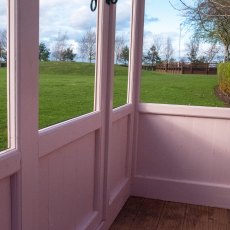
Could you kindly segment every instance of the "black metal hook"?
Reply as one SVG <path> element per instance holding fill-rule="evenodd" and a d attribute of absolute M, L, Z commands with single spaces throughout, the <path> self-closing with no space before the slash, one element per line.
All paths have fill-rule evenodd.
<path fill-rule="evenodd" d="M 96 10 L 97 6 L 97 0 L 91 0 L 90 8 L 92 12 L 93 11 L 94 12 Z M 106 2 L 109 6 L 111 4 L 115 4 L 119 1 L 117 0 L 106 0 Z"/>
<path fill-rule="evenodd" d="M 97 7 L 97 0 L 91 0 L 90 8 L 93 13 L 96 9 Z"/>
<path fill-rule="evenodd" d="M 116 4 L 118 1 L 119 0 L 110 0 L 112 4 Z"/>
<path fill-rule="evenodd" d="M 106 3 L 110 5 L 110 3 L 115 4 L 119 1 L 117 0 L 106 0 Z"/>

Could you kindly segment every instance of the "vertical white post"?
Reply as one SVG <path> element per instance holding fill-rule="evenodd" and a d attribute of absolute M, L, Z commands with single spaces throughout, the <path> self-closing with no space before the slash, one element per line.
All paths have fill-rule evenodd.
<path fill-rule="evenodd" d="M 140 92 L 140 80 L 142 68 L 142 60 L 143 42 L 144 20 L 145 0 L 133 0 L 132 18 L 131 39 L 131 49 L 130 47 L 131 52 L 129 69 L 129 83 L 128 98 L 128 102 L 133 104 L 137 106 L 139 102 Z"/>
<path fill-rule="evenodd" d="M 100 184 L 98 194 L 98 201 L 96 204 L 101 214 L 100 218 L 104 221 L 105 211 L 105 194 L 106 196 L 105 186 L 104 182 L 106 177 L 105 174 L 105 144 L 106 132 L 105 128 L 106 122 L 105 123 L 106 115 L 107 87 L 107 78 L 108 66 L 105 64 L 107 59 L 108 47 L 108 33 L 105 32 L 109 29 L 108 28 L 109 12 L 108 8 L 103 1 L 100 0 L 98 6 L 97 32 L 97 47 L 96 68 L 95 89 L 94 104 L 94 108 L 96 111 L 100 111 L 102 124 L 101 129 L 97 133 L 96 141 L 97 139 L 96 147 L 98 151 L 99 157 L 99 161 L 101 166 L 100 169 L 98 181 Z"/>
<path fill-rule="evenodd" d="M 7 39 L 7 92 L 7 113 L 8 121 L 7 119 L 8 137 L 8 147 L 12 149 L 16 147 L 16 78 L 15 73 L 16 65 L 16 53 L 17 49 L 15 41 L 16 39 L 17 28 L 16 25 L 16 1 L 8 1 L 8 18 Z"/>
<path fill-rule="evenodd" d="M 38 63 L 38 58 L 39 52 L 38 48 L 39 40 L 39 0 L 15 0 L 17 12 L 16 13 L 17 18 L 16 23 L 17 30 L 16 45 L 17 48 L 16 53 L 16 67 L 17 89 L 17 122 L 18 130 L 17 135 L 18 141 L 18 148 L 21 153 L 21 170 L 19 174 L 21 189 L 21 221 L 22 219 L 21 228 L 24 230 L 37 230 L 37 200 L 38 172 L 37 174 L 38 166 Z"/>
<path fill-rule="evenodd" d="M 18 54 L 17 44 L 18 36 L 17 24 L 18 20 L 17 16 L 18 14 L 17 0 L 13 0 L 11 1 L 7 1 L 7 14 L 8 18 L 7 25 L 7 125 L 8 133 L 7 131 L 8 139 L 8 148 L 13 149 L 18 149 L 18 125 L 17 100 L 18 84 L 16 64 L 18 60 L 17 56 Z M 14 230 L 22 230 L 21 213 L 22 215 L 21 208 L 21 188 L 20 173 L 17 173 L 11 176 L 11 228 Z"/>
<path fill-rule="evenodd" d="M 106 107 L 107 107 L 105 115 L 105 169 L 105 176 L 106 174 L 105 181 L 105 212 L 105 218 L 108 217 L 109 211 L 109 179 L 108 181 L 109 175 L 109 156 L 111 144 L 112 123 L 113 101 L 113 93 L 114 71 L 114 55 L 115 39 L 115 35 L 116 13 L 116 5 L 112 4 L 111 4 L 109 8 L 109 19 L 108 23 L 109 27 L 107 32 L 109 36 L 108 37 L 108 50 L 107 63 L 108 67 L 107 72 L 107 87 L 106 85 L 107 90 Z"/>
<path fill-rule="evenodd" d="M 131 39 L 131 49 L 130 47 L 131 53 L 130 60 L 129 73 L 128 96 L 128 102 L 132 104 L 134 108 L 134 112 L 131 118 L 131 133 L 133 133 L 133 137 L 131 141 L 131 146 L 133 146 L 130 150 L 133 155 L 134 163 L 136 157 L 138 134 L 138 106 L 140 98 L 140 82 L 142 67 L 142 56 L 143 46 L 144 18 L 145 4 L 145 0 L 133 0 L 132 18 Z M 132 165 L 135 167 L 135 164 Z"/>
<path fill-rule="evenodd" d="M 97 60 L 96 77 L 97 75 L 96 83 L 95 106 L 95 110 L 100 111 L 101 113 L 102 127 L 99 133 L 100 138 L 100 142 L 99 147 L 101 155 L 102 172 L 103 178 L 101 178 L 103 188 L 101 201 L 103 213 L 102 219 L 106 220 L 107 211 L 108 207 L 108 183 L 107 179 L 108 175 L 108 161 L 109 145 L 111 133 L 111 127 L 112 101 L 114 65 L 114 54 L 115 32 L 115 5 L 109 5 L 104 1 L 100 0 L 99 2 L 98 35 Z"/>

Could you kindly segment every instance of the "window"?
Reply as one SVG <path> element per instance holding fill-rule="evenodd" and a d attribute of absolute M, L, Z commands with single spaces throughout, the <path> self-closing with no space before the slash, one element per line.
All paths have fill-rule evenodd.
<path fill-rule="evenodd" d="M 172 7 L 168 1 L 163 2 L 158 0 L 156 1 L 146 0 L 145 13 L 144 41 L 143 48 L 143 69 L 141 83 L 141 102 L 168 104 L 190 105 L 199 106 L 224 106 L 224 102 L 222 101 L 216 96 L 215 91 L 218 81 L 216 73 L 216 64 L 209 64 L 205 61 L 209 45 L 201 41 L 197 45 L 192 38 L 191 30 L 189 30 L 182 25 L 183 19 L 176 10 Z M 196 61 L 192 61 L 189 55 L 192 48 L 195 48 L 195 44 L 197 48 Z M 217 62 L 217 55 L 213 60 L 213 61 Z"/>
<path fill-rule="evenodd" d="M 5 150 L 7 147 L 7 141 L 8 137 L 7 136 L 7 71 L 7 20 L 7 1 L 5 0 L 0 0 L 1 9 L 0 12 L 0 151 Z"/>
<path fill-rule="evenodd" d="M 130 40 L 131 17 L 131 3 L 132 4 L 131 0 L 124 1 L 119 1 L 116 5 L 116 22 L 115 45 L 115 55 L 114 62 L 115 60 L 114 73 L 114 85 L 113 106 L 114 108 L 118 107 L 127 103 L 127 95 L 128 73 L 129 60 Z M 130 9 L 128 12 L 127 9 Z"/>
<path fill-rule="evenodd" d="M 73 1 L 65 2 L 58 0 L 52 1 L 40 0 L 40 41 L 39 48 L 40 70 L 40 87 L 39 110 L 39 127 L 43 128 L 93 111 L 94 95 L 95 65 L 96 51 L 96 12 L 92 13 L 90 10 L 88 1 Z"/>

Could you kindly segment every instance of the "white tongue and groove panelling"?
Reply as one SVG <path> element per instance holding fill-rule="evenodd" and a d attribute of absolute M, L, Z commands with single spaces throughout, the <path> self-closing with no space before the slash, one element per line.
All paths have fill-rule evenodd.
<path fill-rule="evenodd" d="M 189 203 L 199 204 L 226 208 L 230 208 L 230 196 L 228 195 L 230 191 L 230 169 L 229 165 L 230 155 L 230 147 L 229 143 L 230 127 L 229 111 L 222 108 L 195 107 L 149 104 L 141 104 L 139 107 L 139 125 L 138 148 L 136 162 L 136 166 L 132 194 L 145 197 Z"/>
<path fill-rule="evenodd" d="M 6 177 L 6 178 L 0 180 L 0 229 L 5 230 L 11 230 L 11 194 L 10 177 Z"/>

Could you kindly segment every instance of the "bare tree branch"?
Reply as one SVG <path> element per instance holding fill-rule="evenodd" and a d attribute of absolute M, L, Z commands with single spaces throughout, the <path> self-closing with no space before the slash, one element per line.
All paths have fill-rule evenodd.
<path fill-rule="evenodd" d="M 96 32 L 91 29 L 87 30 L 81 39 L 79 43 L 80 43 L 80 52 L 82 59 L 83 60 L 87 59 L 90 63 L 95 59 L 96 55 Z"/>
<path fill-rule="evenodd" d="M 218 42 L 222 43 L 225 48 L 225 60 L 230 60 L 230 53 L 229 49 L 230 45 L 230 1 L 224 0 L 194 0 L 191 5 L 187 5 L 184 0 L 171 0 L 170 3 L 174 8 L 181 12 L 181 16 L 185 18 L 184 23 L 185 26 L 191 26 L 195 34 L 202 39 L 207 41 Z M 173 1 L 180 5 L 174 6 L 172 1 Z"/>

